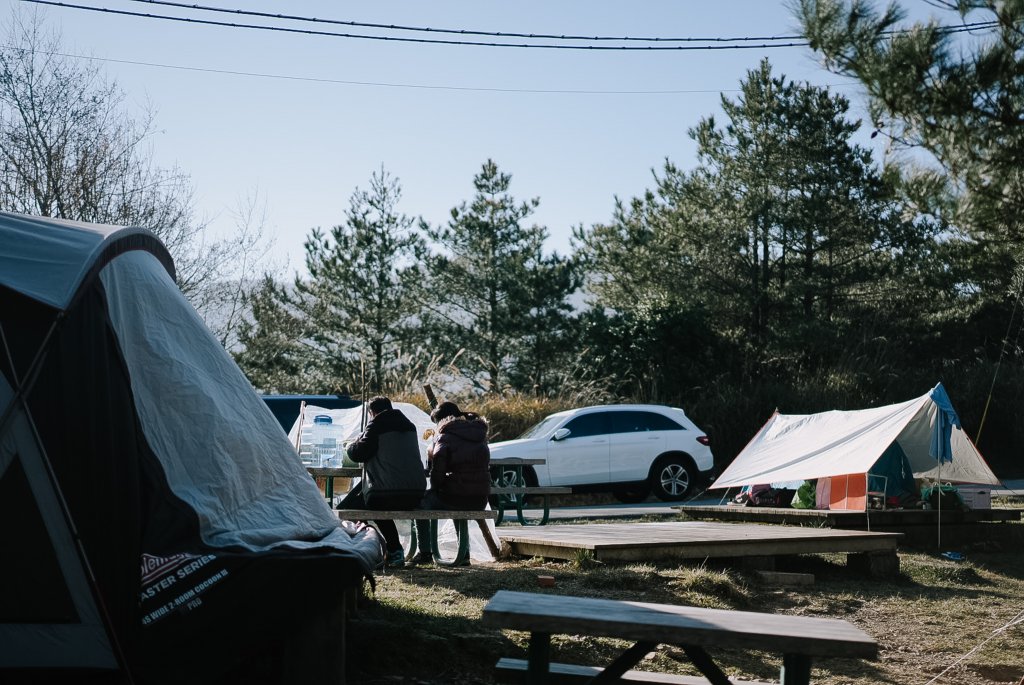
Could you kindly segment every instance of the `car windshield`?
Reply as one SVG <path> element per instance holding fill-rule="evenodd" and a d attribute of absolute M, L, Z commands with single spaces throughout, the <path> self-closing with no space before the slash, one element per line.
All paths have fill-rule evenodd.
<path fill-rule="evenodd" d="M 538 437 L 543 435 L 552 428 L 554 424 L 558 423 L 561 417 L 554 416 L 550 416 L 528 429 L 517 438 L 520 439 L 524 439 Z"/>

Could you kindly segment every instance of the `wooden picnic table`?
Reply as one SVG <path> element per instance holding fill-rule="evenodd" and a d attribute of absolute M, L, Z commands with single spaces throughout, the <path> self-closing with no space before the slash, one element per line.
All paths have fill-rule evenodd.
<path fill-rule="evenodd" d="M 492 488 L 515 487 L 527 487 L 528 483 L 525 478 L 523 468 L 527 466 L 545 465 L 547 459 L 539 458 L 491 458 L 489 465 Z"/>
<path fill-rule="evenodd" d="M 527 663 L 504 659 L 505 667 L 526 671 L 526 682 L 532 685 L 548 682 L 548 671 L 566 673 L 575 667 L 550 663 L 550 639 L 552 634 L 588 635 L 626 640 L 635 643 L 594 677 L 593 682 L 615 682 L 661 643 L 679 646 L 712 685 L 732 685 L 729 679 L 708 654 L 707 648 L 721 647 L 782 653 L 781 685 L 809 685 L 812 658 L 833 657 L 877 659 L 878 647 L 876 641 L 858 628 L 842 620 L 834 619 L 700 608 L 694 607 L 508 591 L 498 591 L 483 609 L 482 622 L 495 627 L 530 632 Z M 630 679 L 642 679 L 643 672 L 630 671 Z M 662 674 L 647 674 L 655 676 L 651 681 L 667 682 Z"/>
<path fill-rule="evenodd" d="M 335 477 L 348 478 L 362 477 L 362 467 L 306 467 L 307 472 L 315 479 L 319 477 L 325 478 L 325 496 L 329 504 L 333 505 L 333 482 Z"/>
<path fill-rule="evenodd" d="M 567 487 L 544 487 L 532 486 L 527 482 L 523 471 L 523 467 L 542 465 L 546 463 L 546 458 L 500 458 L 491 460 L 489 466 L 491 473 L 491 493 L 496 496 L 498 515 L 496 525 L 503 522 L 506 510 L 515 512 L 520 525 L 545 525 L 549 519 L 550 513 L 548 495 L 569 494 L 573 491 Z M 542 513 L 541 518 L 527 519 L 523 512 L 527 499 L 531 496 L 541 497 Z"/>

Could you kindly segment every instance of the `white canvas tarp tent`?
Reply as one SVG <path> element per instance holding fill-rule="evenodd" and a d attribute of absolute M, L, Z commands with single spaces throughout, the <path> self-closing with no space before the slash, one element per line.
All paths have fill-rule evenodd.
<path fill-rule="evenodd" d="M 356 439 L 361 432 L 366 415 L 363 405 L 341 409 L 329 409 L 314 405 L 306 404 L 288 432 L 290 442 L 294 445 L 298 445 L 300 428 L 304 425 L 308 426 L 312 423 L 315 416 L 329 416 L 333 426 L 340 427 L 340 441 L 347 442 Z M 401 412 L 416 426 L 422 463 L 427 464 L 427 451 L 431 443 L 431 438 L 427 431 L 434 432 L 435 426 L 428 414 L 412 403 L 394 402 L 393 407 Z"/>
<path fill-rule="evenodd" d="M 798 481 L 867 473 L 894 443 L 903 450 L 915 478 L 957 483 L 1000 484 L 961 426 L 941 382 L 925 395 L 906 402 L 875 408 L 850 411 L 831 411 L 808 415 L 787 415 L 775 413 L 712 485 L 715 489 L 787 481 Z"/>
<path fill-rule="evenodd" d="M 363 405 L 341 409 L 329 409 L 313 405 L 305 405 L 289 431 L 289 438 L 293 445 L 298 445 L 300 431 L 304 425 L 311 425 L 315 416 L 330 416 L 332 425 L 341 427 L 339 441 L 346 443 L 357 438 L 362 430 L 365 411 Z M 410 403 L 394 402 L 393 407 L 401 412 L 416 426 L 421 459 L 425 469 L 427 462 L 427 451 L 433 439 L 432 435 L 436 428 L 429 415 L 417 406 Z M 458 546 L 454 523 L 451 521 L 439 522 L 438 533 L 438 542 L 441 552 L 449 557 L 454 556 Z M 470 527 L 470 558 L 477 561 L 494 561 L 481 532 L 475 527 Z M 403 547 L 409 549 L 411 533 L 409 521 L 396 521 Z M 485 524 L 489 530 L 492 540 L 497 539 L 493 520 L 487 520 Z"/>

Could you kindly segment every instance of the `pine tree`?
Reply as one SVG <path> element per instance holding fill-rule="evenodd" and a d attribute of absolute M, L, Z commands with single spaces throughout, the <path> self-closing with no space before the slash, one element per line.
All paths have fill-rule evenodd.
<path fill-rule="evenodd" d="M 889 143 L 894 159 L 903 164 L 904 170 L 923 189 L 921 210 L 943 219 L 953 239 L 944 249 L 944 266 L 954 282 L 947 291 L 958 314 L 1004 302 L 1024 239 L 1024 172 L 1020 163 L 1024 150 L 1024 3 L 998 0 L 961 0 L 930 3 L 947 14 L 929 21 L 905 25 L 906 11 L 895 1 L 880 12 L 863 0 L 801 0 L 794 10 L 814 49 L 819 52 L 827 69 L 858 80 L 867 91 L 872 122 Z M 909 158 L 899 153 L 913 151 Z"/>
<path fill-rule="evenodd" d="M 423 252 L 423 240 L 413 227 L 414 221 L 398 211 L 402 188 L 397 180 L 382 169 L 372 175 L 369 190 L 356 189 L 351 196 L 344 224 L 334 226 L 328 234 L 315 228 L 305 242 L 308 280 L 296 279 L 295 289 L 303 316 L 311 355 L 328 368 L 345 378 L 349 387 L 356 387 L 361 367 L 365 365 L 369 392 L 381 392 L 386 383 L 386 375 L 395 371 L 394 365 L 401 363 L 403 346 L 410 342 L 409 330 L 418 324 L 421 276 L 417 263 Z"/>
<path fill-rule="evenodd" d="M 511 175 L 500 172 L 493 160 L 488 160 L 473 180 L 476 193 L 472 201 L 452 209 L 449 223 L 439 226 L 421 225 L 426 234 L 441 250 L 430 258 L 429 273 L 432 303 L 429 318 L 436 346 L 452 357 L 460 350 L 470 376 L 487 378 L 483 383 L 492 391 L 502 391 L 508 382 L 542 384 L 544 376 L 544 357 L 550 365 L 556 361 L 548 355 L 564 331 L 568 307 L 566 300 L 576 286 L 571 262 L 555 255 L 545 256 L 542 248 L 548 232 L 543 227 L 522 225 L 540 203 L 535 199 L 520 203 L 509 192 Z"/>
<path fill-rule="evenodd" d="M 892 188 L 873 165 L 868 151 L 850 142 L 858 124 L 846 119 L 847 101 L 824 90 L 774 76 L 766 60 L 741 83 L 741 93 L 735 100 L 723 97 L 724 125 L 709 116 L 689 133 L 698 143 L 698 166 L 688 174 L 667 162 L 655 190 L 627 205 L 619 203 L 613 223 L 576 234 L 595 274 L 591 288 L 608 304 L 643 321 L 647 316 L 689 311 L 685 319 L 714 321 L 720 335 L 747 350 L 748 372 L 762 373 L 765 368 L 794 369 L 846 347 L 849 334 L 864 327 L 863 312 L 876 310 L 885 300 L 901 296 L 895 280 L 902 258 L 920 242 L 920 227 L 903 221 Z"/>

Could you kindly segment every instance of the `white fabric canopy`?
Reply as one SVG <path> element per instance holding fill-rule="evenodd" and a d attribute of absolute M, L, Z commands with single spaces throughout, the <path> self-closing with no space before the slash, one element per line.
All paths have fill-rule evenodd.
<path fill-rule="evenodd" d="M 792 415 L 774 414 L 713 484 L 713 489 L 785 481 L 804 480 L 867 472 L 893 442 L 897 442 L 907 456 L 915 478 L 932 478 L 950 482 L 998 484 L 998 480 L 968 437 L 958 425 L 953 425 L 950 437 L 952 461 L 941 463 L 929 452 L 940 412 L 931 394 L 941 389 L 941 384 L 927 394 L 910 401 L 876 408 L 850 411 L 831 411 L 809 415 Z"/>
<path fill-rule="evenodd" d="M 326 415 L 331 417 L 332 425 L 341 427 L 339 441 L 348 442 L 358 437 L 361 431 L 364 412 L 362 405 L 343 409 L 329 409 L 313 405 L 307 403 L 303 413 L 298 416 L 289 431 L 288 436 L 293 446 L 297 444 L 298 436 L 301 426 L 311 424 L 315 415 Z M 401 412 L 416 426 L 422 463 L 425 468 L 427 461 L 427 452 L 432 440 L 425 431 L 433 431 L 435 427 L 428 414 L 412 403 L 394 402 L 393 407 Z"/>

